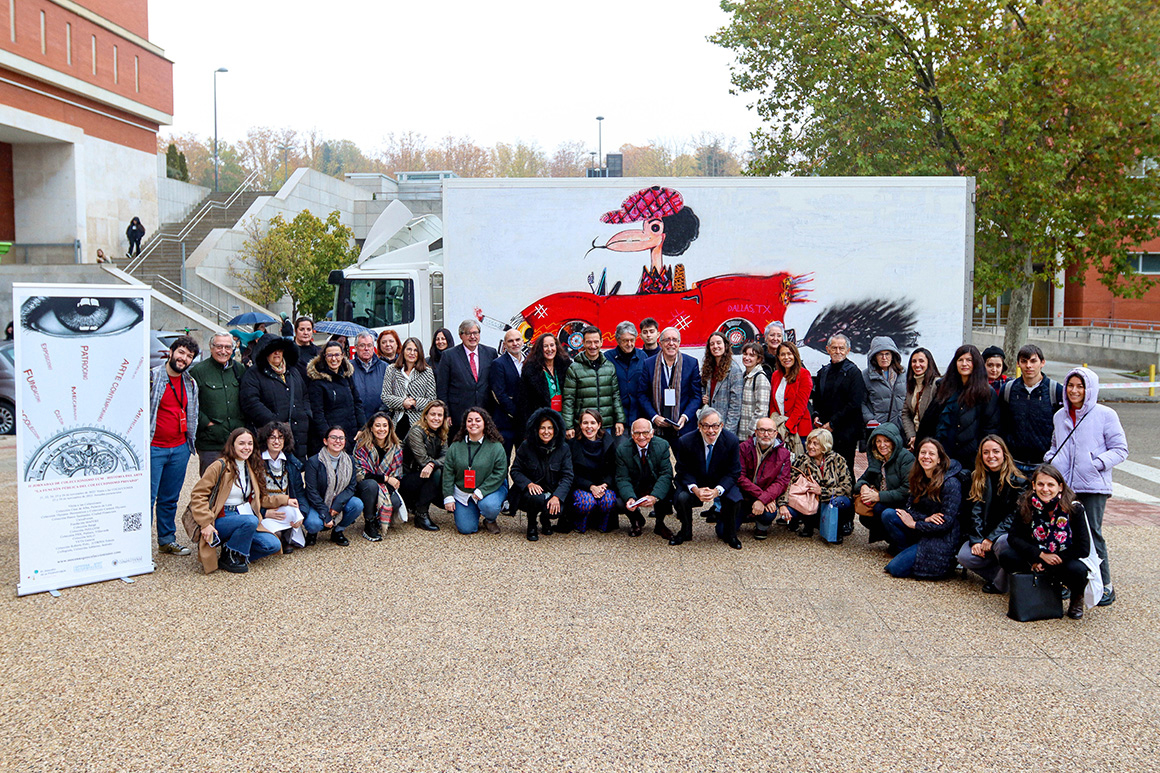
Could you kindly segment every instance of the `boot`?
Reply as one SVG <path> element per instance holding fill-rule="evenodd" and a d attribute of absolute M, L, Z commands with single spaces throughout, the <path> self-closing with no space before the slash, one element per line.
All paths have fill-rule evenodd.
<path fill-rule="evenodd" d="M 572 518 L 566 515 L 562 512 L 558 520 L 555 532 L 559 534 L 569 534 L 575 527 Z"/>
<path fill-rule="evenodd" d="M 305 541 L 305 546 L 312 546 L 316 544 L 317 540 L 317 533 L 310 533 L 308 532 L 305 536 L 304 543 Z"/>
<path fill-rule="evenodd" d="M 540 515 L 541 532 L 546 536 L 550 536 L 554 533 L 551 524 L 550 516 L 545 512 Z"/>
<path fill-rule="evenodd" d="M 363 535 L 366 540 L 373 542 L 379 542 L 382 540 L 381 533 L 381 525 L 377 517 L 373 516 L 364 520 L 364 530 Z"/>
<path fill-rule="evenodd" d="M 1084 614 L 1084 604 L 1083 593 L 1077 595 L 1073 594 L 1066 613 L 1068 618 L 1078 620 L 1083 618 Z"/>
<path fill-rule="evenodd" d="M 527 520 L 527 531 L 526 536 L 528 541 L 533 542 L 538 541 L 539 537 L 536 520 L 534 516 L 529 516 Z"/>
<path fill-rule="evenodd" d="M 440 528 L 431 521 L 428 512 L 419 512 L 414 514 L 414 524 L 416 528 L 427 531 L 438 531 Z"/>
<path fill-rule="evenodd" d="M 282 553 L 286 555 L 292 554 L 294 550 L 294 546 L 291 540 L 291 529 L 287 529 L 280 532 L 280 539 L 282 546 Z"/>
<path fill-rule="evenodd" d="M 248 569 L 245 556 L 223 545 L 218 567 L 230 573 L 246 573 Z"/>

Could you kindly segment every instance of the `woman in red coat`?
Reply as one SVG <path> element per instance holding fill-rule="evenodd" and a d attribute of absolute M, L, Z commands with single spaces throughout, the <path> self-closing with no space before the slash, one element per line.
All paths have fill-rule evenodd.
<path fill-rule="evenodd" d="M 799 449 L 804 447 L 804 440 L 813 429 L 808 403 L 812 389 L 812 378 L 807 370 L 803 367 L 799 351 L 794 343 L 784 340 L 776 349 L 777 367 L 771 374 L 771 384 L 770 411 L 786 417 L 786 427 L 789 432 L 801 438 L 801 444 L 794 453 L 800 453 Z"/>

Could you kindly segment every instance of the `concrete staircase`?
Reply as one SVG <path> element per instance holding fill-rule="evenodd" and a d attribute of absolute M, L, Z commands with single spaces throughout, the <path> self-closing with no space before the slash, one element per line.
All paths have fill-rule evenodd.
<path fill-rule="evenodd" d="M 188 258 L 214 228 L 233 228 L 258 197 L 272 195 L 274 192 L 256 191 L 243 191 L 226 207 L 209 207 L 211 203 L 225 204 L 233 194 L 229 192 L 213 192 L 195 208 L 189 217 L 179 223 L 163 225 L 142 247 L 143 254 L 148 249 L 149 255 L 130 272 L 137 279 L 151 285 L 178 301 L 183 302 L 177 289 L 182 287 L 182 273 L 183 255 Z M 199 221 L 181 238 L 182 232 L 200 217 Z M 157 281 L 154 277 L 161 277 L 164 281 Z"/>

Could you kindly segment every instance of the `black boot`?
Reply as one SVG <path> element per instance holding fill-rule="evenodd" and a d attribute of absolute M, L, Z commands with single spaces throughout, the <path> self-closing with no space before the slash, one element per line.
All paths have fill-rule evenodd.
<path fill-rule="evenodd" d="M 527 535 L 526 533 L 527 540 L 533 542 L 538 541 L 539 537 L 535 516 L 529 515 L 527 519 Z"/>
<path fill-rule="evenodd" d="M 381 533 L 381 525 L 376 514 L 370 518 L 364 520 L 364 530 L 363 535 L 366 540 L 373 542 L 379 542 L 382 540 Z"/>
<path fill-rule="evenodd" d="M 559 534 L 567 534 L 573 531 L 575 527 L 571 518 L 562 512 L 558 519 L 557 525 L 555 528 L 555 532 Z"/>
<path fill-rule="evenodd" d="M 554 533 L 551 524 L 550 516 L 545 512 L 540 515 L 541 532 L 546 536 L 550 536 Z"/>
<path fill-rule="evenodd" d="M 428 512 L 423 512 L 414 514 L 414 524 L 416 528 L 427 531 L 438 531 L 440 528 L 431 521 Z"/>
<path fill-rule="evenodd" d="M 312 546 L 316 544 L 317 540 L 317 533 L 310 533 L 308 532 L 305 536 L 305 546 Z"/>
<path fill-rule="evenodd" d="M 246 557 L 235 551 L 223 545 L 219 562 L 219 568 L 231 573 L 245 573 L 249 570 L 246 561 Z"/>
<path fill-rule="evenodd" d="M 280 539 L 282 546 L 282 550 L 283 554 L 288 555 L 292 554 L 295 549 L 291 540 L 291 534 L 292 530 L 287 529 L 280 532 Z"/>

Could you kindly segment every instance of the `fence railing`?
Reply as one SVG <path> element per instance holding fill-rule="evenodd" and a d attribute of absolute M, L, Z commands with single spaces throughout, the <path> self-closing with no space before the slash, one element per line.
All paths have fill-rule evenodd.
<path fill-rule="evenodd" d="M 254 170 L 224 202 L 211 201 L 206 203 L 198 212 L 176 236 L 163 235 L 153 239 L 123 270 L 132 275 L 152 253 L 163 243 L 183 243 L 185 239 L 210 211 L 227 209 L 234 204 L 244 191 L 251 189 L 259 178 L 259 172 Z"/>
<path fill-rule="evenodd" d="M 0 255 L 6 264 L 30 264 L 29 257 L 35 254 L 39 258 L 32 263 L 58 265 L 70 263 L 80 264 L 82 260 L 82 243 L 79 239 L 68 243 L 12 243 L 0 242 Z"/>
<path fill-rule="evenodd" d="M 1106 328 L 1128 330 L 1160 331 L 1160 321 L 1152 320 L 1140 320 L 1116 318 L 1073 317 L 1062 317 L 1062 327 L 1091 328 Z M 1000 315 L 988 312 L 985 317 L 977 311 L 973 316 L 973 326 L 978 328 L 987 327 L 1003 327 L 1007 321 L 1006 315 Z M 1056 327 L 1056 317 L 1032 317 L 1029 323 L 1031 327 L 1038 328 Z"/>
<path fill-rule="evenodd" d="M 193 307 L 205 316 L 215 319 L 219 324 L 223 325 L 232 317 L 229 313 L 206 300 L 177 285 L 163 276 L 153 275 L 150 281 L 168 294 L 175 297 L 184 305 Z"/>

